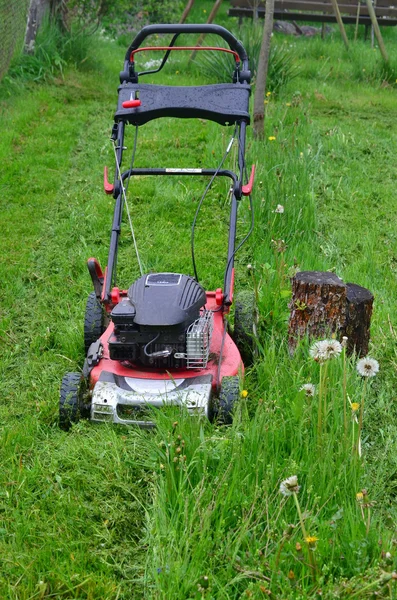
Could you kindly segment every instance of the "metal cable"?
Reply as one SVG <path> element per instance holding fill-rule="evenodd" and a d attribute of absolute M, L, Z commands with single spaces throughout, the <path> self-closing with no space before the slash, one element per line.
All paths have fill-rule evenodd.
<path fill-rule="evenodd" d="M 234 131 L 234 132 L 220 163 L 217 168 L 215 172 L 212 176 L 204 191 L 203 195 L 201 197 L 196 210 L 192 225 L 191 236 L 191 251 L 194 274 L 195 278 L 198 283 L 199 280 L 195 260 L 194 243 L 195 229 L 197 218 L 203 202 L 212 184 L 223 165 L 230 151 L 237 133 L 237 124 Z"/>
<path fill-rule="evenodd" d="M 124 185 L 120 168 L 120 165 L 117 158 L 116 143 L 113 139 L 113 148 L 115 156 L 116 163 L 117 173 L 120 183 L 122 192 L 124 205 L 125 205 L 133 241 L 140 272 L 141 276 L 144 274 L 142 265 L 138 249 L 133 226 L 128 204 L 126 194 L 128 187 L 131 175 L 131 170 L 133 166 L 135 155 L 137 143 L 137 139 L 138 127 L 136 127 L 134 145 L 132 154 L 131 159 L 130 172 L 127 180 L 126 187 Z"/>

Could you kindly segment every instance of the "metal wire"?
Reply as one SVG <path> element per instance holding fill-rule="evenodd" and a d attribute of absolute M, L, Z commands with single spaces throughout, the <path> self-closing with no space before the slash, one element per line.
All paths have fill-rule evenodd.
<path fill-rule="evenodd" d="M 137 143 L 137 139 L 138 127 L 136 127 L 133 149 L 131 159 L 130 171 L 125 187 L 124 185 L 121 172 L 120 165 L 117 158 L 116 143 L 113 139 L 113 148 L 115 157 L 117 173 L 120 183 L 123 197 L 123 201 L 126 208 L 130 229 L 133 241 L 140 272 L 141 276 L 144 274 L 142 265 L 136 240 L 133 226 L 129 208 L 126 195 L 131 175 L 131 171 L 133 166 L 135 155 Z"/>
<path fill-rule="evenodd" d="M 202 196 L 201 197 L 197 207 L 192 225 L 191 236 L 191 252 L 194 274 L 197 283 L 199 280 L 197 272 L 195 257 L 194 246 L 195 229 L 197 218 L 203 202 L 212 184 L 223 165 L 232 147 L 237 131 L 237 126 L 236 124 L 232 137 L 222 158 L 221 161 L 206 187 Z"/>
<path fill-rule="evenodd" d="M 29 0 L 4 0 L 0 2 L 0 81 L 7 72 L 10 63 L 13 57 L 22 51 L 26 29 L 29 4 Z"/>

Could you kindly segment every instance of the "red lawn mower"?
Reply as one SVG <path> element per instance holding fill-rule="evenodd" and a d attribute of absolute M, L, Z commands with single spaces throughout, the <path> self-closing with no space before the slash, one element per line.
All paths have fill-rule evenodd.
<path fill-rule="evenodd" d="M 189 412 L 227 423 L 231 423 L 234 407 L 240 396 L 240 378 L 245 370 L 241 356 L 251 355 L 254 346 L 255 306 L 253 293 L 235 301 L 233 339 L 228 332 L 228 322 L 225 318 L 233 301 L 234 267 L 235 254 L 253 230 L 253 209 L 251 197 L 255 167 L 246 185 L 245 148 L 246 127 L 249 123 L 250 74 L 247 54 L 242 44 L 225 28 L 215 25 L 152 25 L 142 29 L 128 48 L 118 90 L 118 104 L 111 136 L 116 164 L 113 184 L 109 183 L 106 167 L 104 177 L 105 192 L 114 196 L 115 204 L 107 266 L 104 273 L 96 259 L 90 258 L 87 263 L 94 289 L 87 301 L 84 329 L 85 346 L 87 355 L 82 373 L 67 373 L 63 379 L 60 395 L 60 427 L 66 430 L 81 417 L 97 421 L 153 427 L 153 411 L 146 408 L 170 405 L 184 405 Z M 141 176 L 207 176 L 209 181 L 198 204 L 192 228 L 192 257 L 194 276 L 169 272 L 143 273 L 125 193 L 134 177 Z M 209 119 L 223 126 L 232 125 L 235 131 L 217 169 L 187 168 L 133 168 L 139 127 L 150 121 L 162 117 Z M 222 290 L 207 291 L 199 284 L 194 253 L 194 228 L 199 211 L 206 194 L 216 177 L 225 177 L 231 180 L 231 199 L 227 257 Z M 172 50 L 215 50 L 232 54 L 235 61 L 232 82 L 192 87 L 154 85 L 139 83 L 139 77 L 162 70 Z M 122 215 L 125 206 L 142 275 L 126 290 L 118 289 L 116 282 L 116 266 Z M 180 34 L 210 34 L 218 34 L 230 48 L 174 46 Z M 243 196 L 249 196 L 252 218 L 249 231 L 236 249 L 235 245 L 238 205 Z M 160 66 L 153 71 L 135 72 L 135 55 L 144 50 L 164 51 Z M 135 138 L 130 168 L 122 172 L 125 129 L 127 125 L 135 126 Z M 235 139 L 238 145 L 238 173 L 221 168 Z M 168 46 L 147 47 L 142 45 L 147 36 L 168 33 L 173 37 Z"/>

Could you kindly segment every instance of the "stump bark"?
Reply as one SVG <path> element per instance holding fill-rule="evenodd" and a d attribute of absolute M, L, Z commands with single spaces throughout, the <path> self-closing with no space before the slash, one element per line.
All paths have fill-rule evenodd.
<path fill-rule="evenodd" d="M 360 356 L 367 355 L 370 333 L 370 323 L 372 312 L 373 296 L 369 290 L 355 284 L 346 284 L 333 273 L 316 271 L 305 271 L 296 274 L 292 281 L 292 298 L 289 306 L 290 310 L 288 341 L 290 353 L 294 352 L 299 339 L 307 335 L 313 339 L 323 339 L 332 335 L 341 341 L 343 336 L 348 336 L 347 350 L 350 355 L 354 351 Z"/>
<path fill-rule="evenodd" d="M 347 291 L 346 298 L 347 302 L 346 319 L 344 334 L 348 337 L 347 348 L 349 355 L 355 351 L 358 356 L 367 356 L 370 337 L 370 325 L 373 307 L 374 296 L 369 290 L 356 284 L 351 283 L 347 283 Z"/>

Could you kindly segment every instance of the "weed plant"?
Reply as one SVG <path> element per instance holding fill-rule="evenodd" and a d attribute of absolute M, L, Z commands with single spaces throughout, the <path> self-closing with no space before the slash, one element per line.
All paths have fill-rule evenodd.
<path fill-rule="evenodd" d="M 85 69 L 93 66 L 93 56 L 96 43 L 96 36 L 88 36 L 82 28 L 75 24 L 68 30 L 61 29 L 60 25 L 46 17 L 43 22 L 38 32 L 33 55 L 22 53 L 14 59 L 4 80 L 8 87 L 30 81 L 38 82 L 57 77 L 62 76 L 67 65 Z"/>
<path fill-rule="evenodd" d="M 267 89 L 277 92 L 287 82 L 292 80 L 297 74 L 298 69 L 292 53 L 287 45 L 280 43 L 271 44 L 267 85 Z M 226 82 L 230 81 L 234 70 L 234 59 L 228 54 L 222 52 L 206 53 L 202 52 L 197 54 L 196 61 L 200 71 L 211 80 L 222 82 Z M 263 30 L 261 26 L 257 24 L 248 26 L 244 25 L 239 30 L 235 32 L 236 37 L 241 40 L 248 54 L 250 61 L 250 68 L 252 75 L 252 83 L 255 83 Z M 219 45 L 219 39 L 215 36 L 208 36 L 208 45 Z"/>

